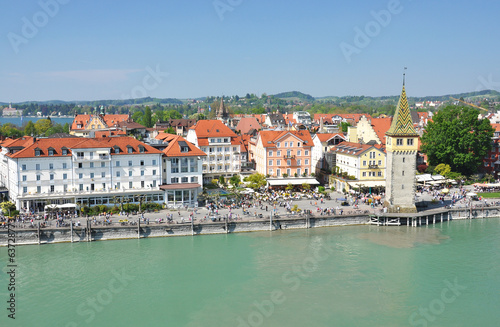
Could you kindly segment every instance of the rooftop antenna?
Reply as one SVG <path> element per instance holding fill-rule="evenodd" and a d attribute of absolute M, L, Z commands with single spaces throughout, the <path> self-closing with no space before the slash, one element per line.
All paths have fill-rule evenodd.
<path fill-rule="evenodd" d="M 405 86 L 405 73 L 407 69 L 407 67 L 404 67 L 403 80 L 403 86 Z"/>

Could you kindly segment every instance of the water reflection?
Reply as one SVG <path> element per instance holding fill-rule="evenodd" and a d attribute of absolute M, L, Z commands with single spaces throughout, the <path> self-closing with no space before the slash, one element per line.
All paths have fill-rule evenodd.
<path fill-rule="evenodd" d="M 371 227 L 369 233 L 359 233 L 358 238 L 370 241 L 376 244 L 382 245 L 395 248 L 410 248 L 414 247 L 418 244 L 439 244 L 444 240 L 449 238 L 447 235 L 442 235 L 440 229 L 434 228 L 419 228 L 403 226 L 399 227 L 390 226 L 388 227 Z"/>

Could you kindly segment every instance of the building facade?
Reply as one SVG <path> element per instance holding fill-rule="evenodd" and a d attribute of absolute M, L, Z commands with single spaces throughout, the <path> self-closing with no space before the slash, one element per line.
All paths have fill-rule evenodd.
<path fill-rule="evenodd" d="M 273 177 L 282 177 L 287 176 L 291 177 L 298 176 L 309 176 L 311 173 L 311 162 L 313 142 L 309 131 L 260 131 L 258 135 L 254 140 L 249 142 L 251 159 L 255 162 L 255 170 L 259 173 Z"/>
<path fill-rule="evenodd" d="M 188 131 L 186 139 L 202 150 L 207 156 L 203 158 L 202 166 L 203 178 L 203 183 L 210 183 L 213 179 L 217 179 L 221 176 L 229 178 L 236 174 L 240 175 L 241 169 L 241 152 L 242 140 L 222 122 L 218 120 L 201 120 Z"/>
<path fill-rule="evenodd" d="M 34 139 L 20 146 L 16 144 L 2 144 L 2 169 L 7 172 L 3 180 L 4 184 L 9 190 L 9 199 L 16 204 L 16 209 L 28 212 L 41 212 L 47 204 L 65 204 L 69 203 L 81 206 L 91 206 L 99 204 L 110 205 L 116 202 L 136 202 L 141 201 L 163 203 L 165 194 L 159 188 L 161 182 L 162 152 L 130 137 L 104 137 L 99 139 L 83 138 Z"/>

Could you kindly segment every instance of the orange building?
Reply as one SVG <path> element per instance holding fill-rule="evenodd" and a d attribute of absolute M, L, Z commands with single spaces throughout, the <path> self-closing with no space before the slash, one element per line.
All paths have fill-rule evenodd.
<path fill-rule="evenodd" d="M 255 162 L 257 172 L 266 175 L 273 177 L 284 177 L 307 176 L 311 174 L 311 159 L 313 143 L 310 133 L 307 131 L 260 131 L 257 137 L 249 143 L 251 159 Z"/>

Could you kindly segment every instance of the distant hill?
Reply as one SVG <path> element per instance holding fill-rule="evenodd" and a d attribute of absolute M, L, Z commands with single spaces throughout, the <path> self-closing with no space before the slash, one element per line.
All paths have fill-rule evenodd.
<path fill-rule="evenodd" d="M 285 92 L 277 94 L 274 95 L 275 98 L 287 99 L 294 98 L 307 101 L 312 102 L 316 99 L 310 95 L 297 91 L 292 91 L 290 92 Z"/>

